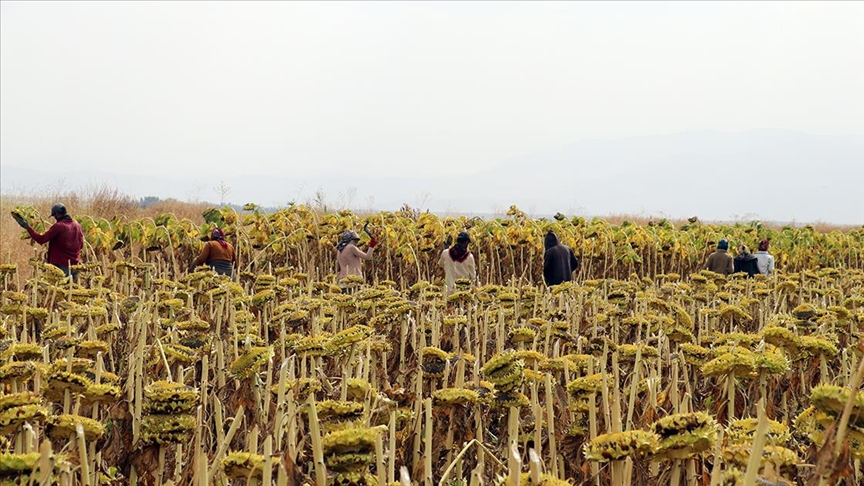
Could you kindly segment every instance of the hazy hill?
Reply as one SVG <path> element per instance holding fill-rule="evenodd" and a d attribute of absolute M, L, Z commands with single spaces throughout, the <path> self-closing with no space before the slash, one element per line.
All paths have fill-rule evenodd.
<path fill-rule="evenodd" d="M 378 178 L 361 175 L 289 174 L 249 174 L 188 180 L 159 175 L 133 175 L 135 167 L 118 167 L 116 173 L 76 172 L 49 174 L 5 160 L 0 168 L 0 191 L 49 193 L 58 188 L 69 189 L 105 183 L 135 197 L 153 196 L 186 200 L 220 201 L 216 188 L 222 181 L 230 190 L 225 200 L 235 203 L 255 202 L 266 206 L 313 200 L 319 188 L 329 206 L 350 206 L 355 209 L 398 209 L 403 203 L 440 212 L 485 213 L 504 210 L 512 203 L 534 214 L 551 214 L 559 210 L 567 214 L 600 215 L 620 213 L 687 217 L 695 214 L 706 220 L 755 219 L 798 222 L 821 221 L 843 224 L 864 224 L 864 137 L 833 137 L 778 130 L 758 130 L 732 133 L 705 131 L 615 140 L 583 140 L 564 147 L 504 161 L 490 170 L 435 177 L 406 177 Z"/>

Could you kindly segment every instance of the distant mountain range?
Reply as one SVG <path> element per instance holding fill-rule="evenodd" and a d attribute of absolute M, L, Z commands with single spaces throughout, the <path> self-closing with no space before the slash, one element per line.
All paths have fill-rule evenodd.
<path fill-rule="evenodd" d="M 613 140 L 583 140 L 565 147 L 504 161 L 489 170 L 424 177 L 373 177 L 360 174 L 337 176 L 324 174 L 302 176 L 238 174 L 223 176 L 204 176 L 193 181 L 168 176 L 89 172 L 48 173 L 15 165 L 15 160 L 3 160 L 0 166 L 0 192 L 41 194 L 105 184 L 137 198 L 148 196 L 186 200 L 221 201 L 216 187 L 223 183 L 229 190 L 225 200 L 238 204 L 253 202 L 267 206 L 282 206 L 290 202 L 311 202 L 319 191 L 331 207 L 348 207 L 358 210 L 396 210 L 404 204 L 441 213 L 503 213 L 512 203 L 533 215 L 569 214 L 592 215 L 627 214 L 681 218 L 696 215 L 705 220 L 760 220 L 782 222 L 827 222 L 839 224 L 864 224 L 864 136 L 823 136 L 780 130 L 753 130 L 740 132 L 697 131 Z"/>

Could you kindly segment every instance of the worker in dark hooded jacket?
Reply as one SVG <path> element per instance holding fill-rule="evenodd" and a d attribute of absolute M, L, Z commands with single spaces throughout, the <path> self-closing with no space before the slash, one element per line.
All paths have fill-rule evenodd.
<path fill-rule="evenodd" d="M 760 274 L 757 257 L 750 253 L 749 248 L 745 245 L 740 245 L 738 248 L 738 254 L 734 259 L 733 264 L 735 273 L 742 272 L 747 272 L 748 278 L 752 278 L 755 274 Z"/>
<path fill-rule="evenodd" d="M 544 280 L 548 286 L 552 286 L 557 285 L 563 282 L 572 280 L 572 273 L 579 269 L 579 262 L 572 250 L 568 247 L 560 243 L 556 234 L 551 229 L 546 235 L 544 241 L 545 250 L 544 259 Z"/>

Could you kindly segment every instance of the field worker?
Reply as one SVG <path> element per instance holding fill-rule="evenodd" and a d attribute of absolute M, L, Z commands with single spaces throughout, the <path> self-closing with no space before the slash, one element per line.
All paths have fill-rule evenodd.
<path fill-rule="evenodd" d="M 220 275 L 232 276 L 233 268 L 237 262 L 235 250 L 233 246 L 225 240 L 224 232 L 219 228 L 214 228 L 211 234 L 210 241 L 206 242 L 202 248 L 198 256 L 191 265 L 189 270 L 193 271 L 196 266 L 206 264 Z"/>
<path fill-rule="evenodd" d="M 362 264 L 362 260 L 368 260 L 372 257 L 377 241 L 376 237 L 371 237 L 368 251 L 364 252 L 359 249 L 356 245 L 360 239 L 359 235 L 354 230 L 348 230 L 342 234 L 337 245 L 337 281 L 340 281 L 347 276 L 352 275 L 363 277 Z"/>
<path fill-rule="evenodd" d="M 758 249 L 759 250 L 756 254 L 758 268 L 760 273 L 767 276 L 774 272 L 774 257 L 768 252 L 769 240 L 764 239 L 759 242 Z"/>
<path fill-rule="evenodd" d="M 754 255 L 752 255 L 746 245 L 740 245 L 738 248 L 738 255 L 735 257 L 733 262 L 734 272 L 746 272 L 749 278 L 751 278 L 755 275 L 760 273 L 758 268 L 757 259 Z"/>
<path fill-rule="evenodd" d="M 560 243 L 556 234 L 550 229 L 544 239 L 544 248 L 545 246 L 543 275 L 547 286 L 552 286 L 557 285 L 563 282 L 572 280 L 572 272 L 578 270 L 579 266 L 579 262 L 572 250 L 568 247 Z"/>
<path fill-rule="evenodd" d="M 439 266 L 443 267 L 445 274 L 445 282 L 447 295 L 451 293 L 455 290 L 456 280 L 462 278 L 469 279 L 474 286 L 477 282 L 475 258 L 468 248 L 471 241 L 469 234 L 463 231 L 458 234 L 455 243 L 452 247 L 443 249 L 438 261 Z"/>
<path fill-rule="evenodd" d="M 734 268 L 733 257 L 728 254 L 728 241 L 725 239 L 720 239 L 717 245 L 717 250 L 710 255 L 709 256 L 703 268 L 722 275 L 728 275 L 734 272 Z"/>
<path fill-rule="evenodd" d="M 84 243 L 82 227 L 68 214 L 64 204 L 55 204 L 51 210 L 51 215 L 57 221 L 43 234 L 37 233 L 22 216 L 12 214 L 18 224 L 27 231 L 33 240 L 40 244 L 48 243 L 47 262 L 61 269 L 66 276 L 72 276 L 73 280 L 77 280 L 77 272 L 70 272 L 70 265 L 80 264 L 80 253 Z"/>

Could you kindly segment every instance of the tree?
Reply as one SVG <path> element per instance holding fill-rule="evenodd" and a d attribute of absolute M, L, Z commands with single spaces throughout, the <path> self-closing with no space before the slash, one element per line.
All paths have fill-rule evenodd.
<path fill-rule="evenodd" d="M 225 201 L 227 196 L 231 191 L 230 187 L 225 184 L 224 181 L 220 181 L 220 184 L 214 188 L 214 189 L 220 197 L 220 205 L 225 206 Z"/>

